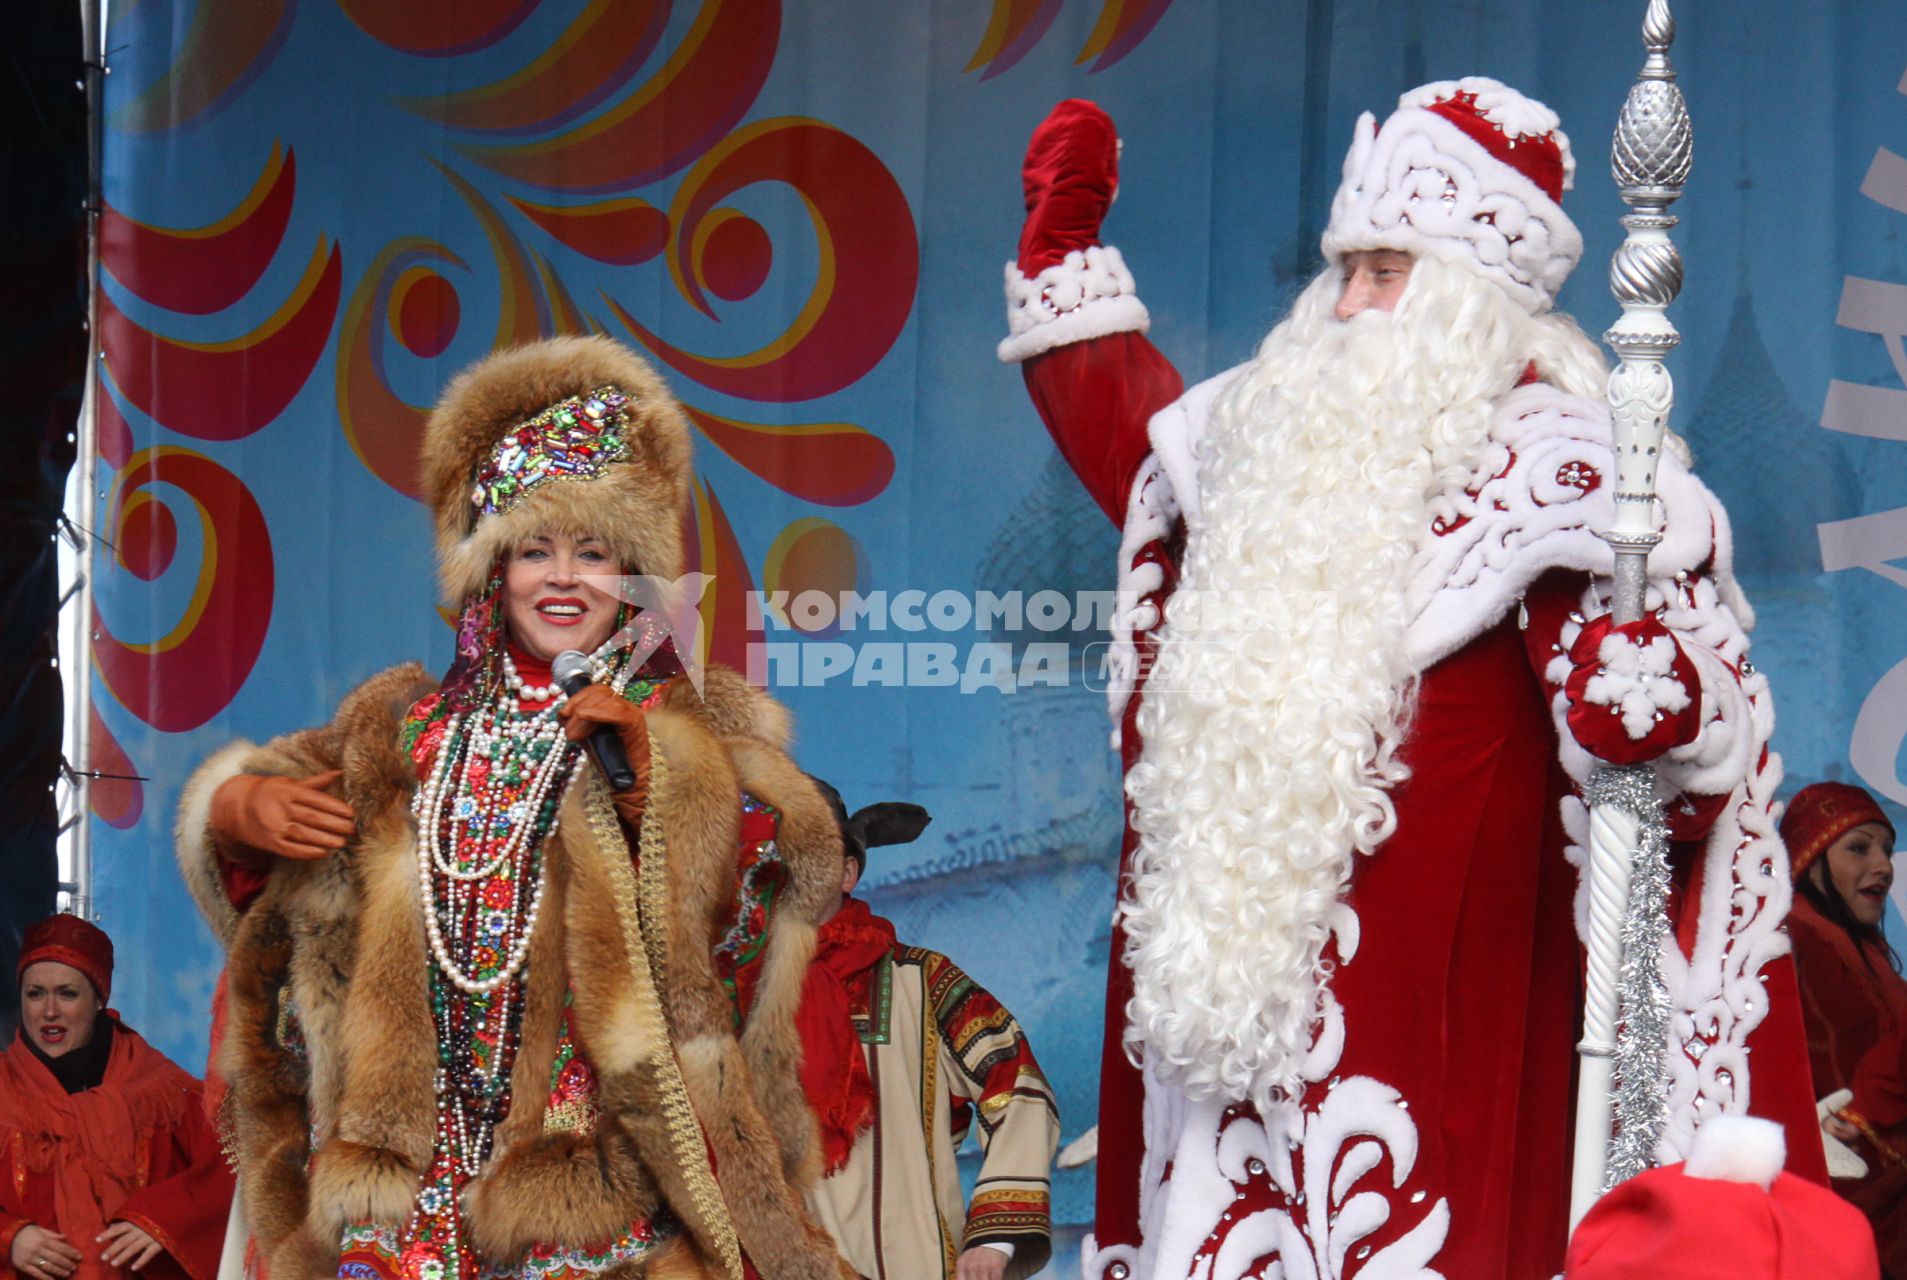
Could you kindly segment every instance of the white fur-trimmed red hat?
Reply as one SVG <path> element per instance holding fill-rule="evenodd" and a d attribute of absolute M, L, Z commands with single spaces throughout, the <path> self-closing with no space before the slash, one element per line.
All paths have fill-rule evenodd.
<path fill-rule="evenodd" d="M 1712 1277 L 1753 1280 L 1881 1280 L 1873 1232 L 1861 1211 L 1829 1189 L 1783 1171 L 1786 1153 L 1784 1130 L 1772 1121 L 1739 1115 L 1712 1116 L 1697 1130 L 1687 1163 L 1645 1171 L 1612 1189 L 1588 1210 L 1569 1241 L 1564 1280 L 1708 1280 Z"/>
<path fill-rule="evenodd" d="M 1581 234 L 1560 207 L 1561 195 L 1573 185 L 1574 159 L 1554 111 L 1491 78 L 1472 77 L 1426 85 L 1403 95 L 1395 112 L 1379 127 L 1368 111 L 1359 118 L 1321 247 L 1332 264 L 1359 250 L 1392 249 L 1468 265 L 1500 285 L 1532 313 L 1546 312 L 1582 253 Z"/>

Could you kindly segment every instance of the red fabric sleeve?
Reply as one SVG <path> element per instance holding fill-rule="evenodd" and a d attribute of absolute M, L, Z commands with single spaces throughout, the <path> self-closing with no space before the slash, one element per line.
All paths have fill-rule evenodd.
<path fill-rule="evenodd" d="M 1033 357 L 1022 365 L 1029 396 L 1069 465 L 1095 501 L 1116 526 L 1123 526 L 1132 480 L 1150 449 L 1146 426 L 1152 415 L 1181 396 L 1184 379 L 1143 333 L 1127 331 L 1065 345 Z"/>
<path fill-rule="evenodd" d="M 1857 1065 L 1850 1083 L 1854 1096 L 1850 1106 L 1874 1131 L 1907 1130 L 1907 1029 L 1895 1027 L 1881 1037 Z M 1907 1132 L 1894 1133 L 1888 1144 L 1898 1161 L 1907 1162 Z"/>
<path fill-rule="evenodd" d="M 215 1131 L 198 1105 L 186 1109 L 179 1126 L 171 1134 L 156 1134 L 154 1167 L 173 1171 L 129 1197 L 114 1215 L 114 1219 L 130 1222 L 158 1241 L 166 1251 L 166 1259 L 191 1280 L 216 1280 L 234 1189 L 234 1180 Z M 147 1277 L 164 1278 L 166 1270 L 157 1258 L 140 1273 Z"/>
<path fill-rule="evenodd" d="M 22 1229 L 31 1224 L 30 1219 L 12 1215 L 0 1210 L 0 1279 L 9 1280 L 18 1275 L 11 1263 L 11 1249 L 15 1238 Z"/>
<path fill-rule="evenodd" d="M 221 883 L 231 907 L 242 915 L 263 891 L 269 882 L 270 872 L 268 867 L 241 866 L 221 857 L 218 867 Z"/>

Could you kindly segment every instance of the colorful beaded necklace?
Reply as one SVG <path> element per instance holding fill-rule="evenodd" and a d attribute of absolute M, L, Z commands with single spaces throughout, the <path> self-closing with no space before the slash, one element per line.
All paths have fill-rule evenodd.
<path fill-rule="evenodd" d="M 437 1041 L 437 1125 L 432 1162 L 403 1235 L 400 1268 L 406 1280 L 476 1280 L 486 1265 L 463 1240 L 459 1195 L 491 1154 L 496 1126 L 509 1114 L 511 1072 L 519 1045 L 527 962 L 547 879 L 543 849 L 581 761 L 580 749 L 564 737 L 556 712 L 568 699 L 559 690 L 522 679 L 502 638 L 497 574 L 486 601 L 473 601 L 460 628 L 459 659 L 440 693 L 420 701 L 406 721 L 403 740 L 421 777 L 411 806 L 419 834 L 418 881 L 431 960 L 430 1000 Z M 592 659 L 597 679 L 625 696 L 646 694 L 654 680 L 630 688 L 637 676 L 620 630 Z"/>

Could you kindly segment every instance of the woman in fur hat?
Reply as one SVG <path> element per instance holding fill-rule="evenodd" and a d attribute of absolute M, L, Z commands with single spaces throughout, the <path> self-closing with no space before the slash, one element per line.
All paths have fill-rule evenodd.
<path fill-rule="evenodd" d="M 850 1275 L 800 1202 L 820 1162 L 814 1122 L 800 1091 L 794 1017 L 816 930 L 842 877 L 840 840 L 827 806 L 785 756 L 786 713 L 729 671 L 706 670 L 698 692 L 670 647 L 603 588 L 615 574 L 681 575 L 680 525 L 690 483 L 688 430 L 679 407 L 649 366 L 607 338 L 562 338 L 491 355 L 453 382 L 428 423 L 422 459 L 446 598 L 460 604 L 456 656 L 441 684 L 412 663 L 375 676 L 345 698 L 330 726 L 227 747 L 198 770 L 181 801 L 178 848 L 188 882 L 230 952 L 229 1028 L 223 1050 L 246 1210 L 274 1280 L 343 1274 L 373 1280 L 483 1280 L 505 1274 L 567 1280 L 596 1276 L 826 1278 Z M 635 783 L 615 793 L 581 753 L 580 741 L 605 725 L 621 739 Z M 550 660 L 568 648 L 589 654 L 597 682 L 572 698 L 556 689 Z"/>

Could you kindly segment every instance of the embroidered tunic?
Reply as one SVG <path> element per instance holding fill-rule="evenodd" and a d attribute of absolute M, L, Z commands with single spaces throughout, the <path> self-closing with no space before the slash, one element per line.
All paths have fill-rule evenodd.
<path fill-rule="evenodd" d="M 966 1248 L 991 1241 L 1014 1246 L 1005 1274 L 1012 1280 L 1038 1272 L 1050 1254 L 1050 1167 L 1060 1131 L 1055 1099 L 1015 1018 L 943 954 L 897 943 L 860 986 L 852 1010 L 876 1093 L 873 1125 L 858 1137 L 845 1167 L 811 1189 L 810 1204 L 852 1265 L 870 1280 L 923 1280 L 954 1275 L 956 1257 Z M 971 1131 L 984 1153 L 971 1204 L 965 1204 L 955 1154 Z"/>

